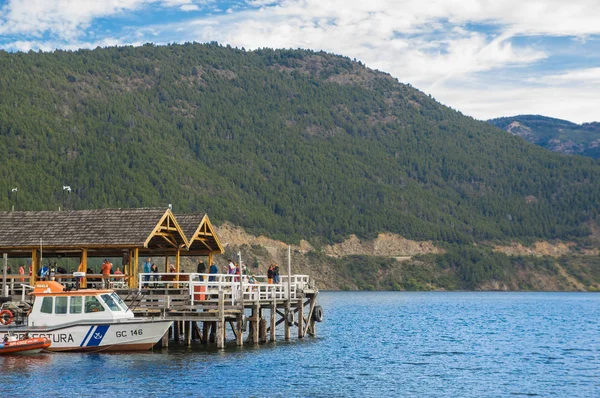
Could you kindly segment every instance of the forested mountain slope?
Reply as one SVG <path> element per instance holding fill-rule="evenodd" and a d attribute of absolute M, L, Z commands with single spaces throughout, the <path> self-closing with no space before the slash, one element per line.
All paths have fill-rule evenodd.
<path fill-rule="evenodd" d="M 0 208 L 34 209 L 159 206 L 171 203 L 177 211 L 206 211 L 215 223 L 229 221 L 255 233 L 292 241 L 302 238 L 317 242 L 337 242 L 351 234 L 373 238 L 380 232 L 393 232 L 411 239 L 465 243 L 504 239 L 569 238 L 589 235 L 588 223 L 597 221 L 600 200 L 599 165 L 594 160 L 551 153 L 442 105 L 412 87 L 343 57 L 300 50 L 261 50 L 250 52 L 217 45 L 186 44 L 182 45 L 129 47 L 47 53 L 0 53 Z M 70 185 L 74 192 L 64 194 L 63 185 Z"/>
<path fill-rule="evenodd" d="M 518 115 L 516 116 L 499 118 L 488 120 L 489 123 L 513 134 L 521 137 L 530 142 L 555 152 L 559 152 L 565 154 L 576 154 L 593 157 L 597 159 L 600 158 L 600 122 L 586 123 L 580 125 L 564 120 L 537 115 Z"/>

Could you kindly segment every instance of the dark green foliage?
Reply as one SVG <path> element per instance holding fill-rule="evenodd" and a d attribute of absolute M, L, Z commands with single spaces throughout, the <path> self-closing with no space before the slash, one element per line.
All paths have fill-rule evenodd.
<path fill-rule="evenodd" d="M 600 166 L 592 160 L 551 154 L 484 123 L 466 117 L 382 73 L 372 71 L 343 57 L 301 50 L 259 50 L 252 53 L 213 44 L 187 44 L 183 45 L 127 47 L 47 53 L 0 53 L 0 208 L 32 209 L 164 206 L 171 202 L 177 212 L 206 211 L 214 222 L 230 221 L 251 231 L 291 241 L 303 238 L 327 242 L 338 241 L 354 233 L 361 237 L 373 237 L 384 230 L 410 238 L 462 243 L 495 239 L 570 238 L 588 235 L 585 222 L 598 218 Z M 475 284 L 481 274 L 495 273 L 473 258 L 473 267 L 460 272 Z M 62 185 L 71 185 L 73 193 L 63 193 Z"/>

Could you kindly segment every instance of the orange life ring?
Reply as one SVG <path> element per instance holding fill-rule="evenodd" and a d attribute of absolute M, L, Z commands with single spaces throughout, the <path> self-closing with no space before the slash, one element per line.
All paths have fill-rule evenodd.
<path fill-rule="evenodd" d="M 2 323 L 4 325 L 9 325 L 13 320 L 13 313 L 9 310 L 3 310 L 1 311 L 0 312 L 0 323 Z"/>

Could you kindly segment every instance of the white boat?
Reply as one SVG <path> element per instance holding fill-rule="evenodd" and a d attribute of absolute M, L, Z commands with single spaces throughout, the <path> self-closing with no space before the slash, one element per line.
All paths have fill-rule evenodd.
<path fill-rule="evenodd" d="M 25 322 L 20 325 L 13 322 L 11 317 L 3 317 L 0 327 L 0 339 L 3 333 L 12 333 L 21 339 L 27 336 L 31 338 L 45 337 L 52 341 L 48 351 L 132 351 L 149 350 L 162 338 L 171 325 L 172 321 L 150 318 L 136 318 L 133 313 L 114 291 L 93 289 L 69 290 L 56 281 L 37 282 L 33 292 L 34 302 Z"/>

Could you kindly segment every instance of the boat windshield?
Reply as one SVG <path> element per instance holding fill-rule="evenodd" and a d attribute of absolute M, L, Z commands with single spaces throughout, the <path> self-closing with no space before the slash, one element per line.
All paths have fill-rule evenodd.
<path fill-rule="evenodd" d="M 117 303 L 111 294 L 102 294 L 101 296 L 102 300 L 106 303 L 110 310 L 116 312 L 123 311 L 123 310 Z"/>
<path fill-rule="evenodd" d="M 117 294 L 113 292 L 111 295 L 116 302 L 122 307 L 124 311 L 127 311 L 129 309 L 127 305 Z"/>

